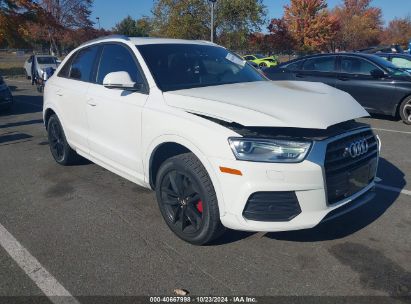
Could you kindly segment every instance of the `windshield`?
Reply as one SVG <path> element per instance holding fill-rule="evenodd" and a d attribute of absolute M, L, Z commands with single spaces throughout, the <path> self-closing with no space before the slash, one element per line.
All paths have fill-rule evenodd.
<path fill-rule="evenodd" d="M 381 57 L 377 56 L 373 56 L 373 60 L 380 65 L 386 69 L 391 74 L 395 76 L 411 76 L 411 74 L 404 70 L 396 66 L 392 63 Z"/>
<path fill-rule="evenodd" d="M 137 46 L 148 66 L 159 88 L 163 91 L 168 91 L 227 84 L 261 81 L 267 80 L 258 71 L 246 63 L 243 59 L 221 47 L 195 44 L 149 44 Z"/>
<path fill-rule="evenodd" d="M 51 57 L 37 57 L 37 63 L 40 64 L 56 64 L 56 59 L 57 58 L 49 56 Z"/>

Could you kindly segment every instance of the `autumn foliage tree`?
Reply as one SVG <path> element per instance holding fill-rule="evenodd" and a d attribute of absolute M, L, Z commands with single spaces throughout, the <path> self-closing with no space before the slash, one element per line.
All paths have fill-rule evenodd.
<path fill-rule="evenodd" d="M 337 48 L 344 50 L 353 50 L 379 44 L 380 40 L 380 36 L 383 28 L 382 13 L 380 8 L 370 6 L 372 0 L 344 0 L 342 5 L 338 6 L 333 10 L 332 14 L 338 21 L 340 25 L 340 30 L 336 38 Z"/>
<path fill-rule="evenodd" d="M 284 6 L 284 21 L 291 35 L 296 43 L 296 47 L 301 51 L 309 51 L 328 50 L 330 41 L 336 37 L 339 25 L 338 20 L 332 15 L 330 15 L 327 9 L 327 4 L 325 0 L 291 0 L 289 5 Z"/>
<path fill-rule="evenodd" d="M 382 34 L 381 37 L 382 42 L 387 45 L 392 44 L 399 44 L 403 46 L 407 47 L 408 44 L 411 38 L 411 16 L 404 18 L 397 18 L 391 21 L 387 27 Z"/>
<path fill-rule="evenodd" d="M 284 18 L 275 18 L 277 19 L 272 19 L 268 27 L 270 34 L 266 36 L 266 43 L 269 45 L 273 52 L 278 53 L 291 54 L 294 49 L 296 45 L 296 41 L 295 41 L 293 36 L 290 31 Z"/>
<path fill-rule="evenodd" d="M 95 30 L 92 27 L 93 23 L 90 18 L 93 0 L 40 0 L 39 5 L 43 10 L 44 14 L 42 14 L 40 22 L 33 23 L 30 27 L 31 35 L 33 39 L 42 40 L 49 40 L 53 51 L 58 51 L 60 54 L 64 44 L 64 38 L 68 36 L 74 36 L 78 33 L 88 33 L 93 34 Z"/>
<path fill-rule="evenodd" d="M 26 20 L 35 20 L 36 16 L 39 12 L 39 8 L 37 4 L 30 0 L 0 0 L 0 45 L 12 47 L 21 47 L 26 45 L 25 38 L 29 36 L 26 24 Z"/>

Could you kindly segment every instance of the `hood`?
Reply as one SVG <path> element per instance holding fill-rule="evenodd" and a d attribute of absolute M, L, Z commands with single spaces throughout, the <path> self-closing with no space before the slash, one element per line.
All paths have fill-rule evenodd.
<path fill-rule="evenodd" d="M 235 122 L 244 126 L 273 127 L 287 127 L 321 129 L 325 129 L 338 123 L 370 115 L 349 94 L 322 83 L 283 81 L 262 81 L 254 82 L 205 87 L 166 92 L 164 94 L 165 100 L 168 105 L 190 112 L 207 116 L 230 122 Z"/>

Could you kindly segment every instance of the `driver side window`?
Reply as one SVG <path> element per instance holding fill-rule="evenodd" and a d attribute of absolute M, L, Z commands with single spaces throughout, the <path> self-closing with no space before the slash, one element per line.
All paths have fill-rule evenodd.
<path fill-rule="evenodd" d="M 139 70 L 133 57 L 130 53 L 124 46 L 117 44 L 106 44 L 103 49 L 97 74 L 97 84 L 103 84 L 103 81 L 106 75 L 113 72 L 125 71 L 129 74 L 133 82 L 138 83 L 144 83 L 143 78 Z"/>

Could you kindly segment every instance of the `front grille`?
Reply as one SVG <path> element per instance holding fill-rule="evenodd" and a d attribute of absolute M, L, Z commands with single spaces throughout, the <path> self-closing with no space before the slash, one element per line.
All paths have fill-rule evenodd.
<path fill-rule="evenodd" d="M 256 192 L 250 196 L 243 212 L 244 217 L 249 220 L 273 222 L 278 222 L 289 221 L 302 212 L 297 198 L 295 192 L 286 192 Z"/>
<path fill-rule="evenodd" d="M 328 144 L 325 161 L 325 170 L 327 190 L 328 203 L 333 204 L 358 192 L 367 186 L 374 178 L 376 172 L 378 152 L 378 143 L 376 137 L 370 129 L 359 133 L 349 135 Z M 351 144 L 362 140 L 366 140 L 368 147 L 368 151 L 360 155 L 353 157 L 348 150 Z"/>

